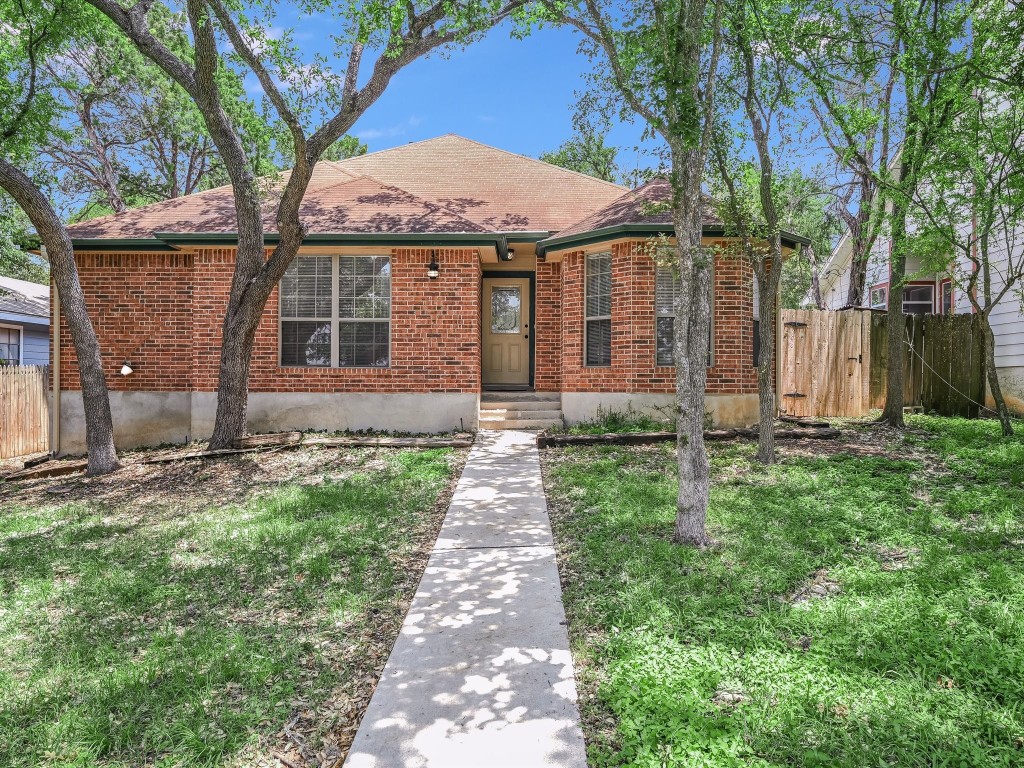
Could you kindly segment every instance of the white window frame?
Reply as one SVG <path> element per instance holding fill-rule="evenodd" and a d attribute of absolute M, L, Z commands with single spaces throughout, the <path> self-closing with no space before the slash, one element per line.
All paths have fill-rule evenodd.
<path fill-rule="evenodd" d="M 873 309 L 882 309 L 887 307 L 889 286 L 885 285 L 881 285 L 869 288 L 869 306 Z M 876 303 L 874 300 L 874 294 L 877 290 L 882 292 L 882 300 Z"/>
<path fill-rule="evenodd" d="M 611 330 L 612 320 L 611 307 L 614 288 L 612 281 L 612 265 L 613 259 L 611 251 L 601 251 L 584 255 L 583 294 L 583 347 L 582 352 L 583 366 L 589 368 L 608 368 L 612 366 L 612 355 Z M 607 257 L 609 262 L 609 314 L 589 316 L 587 312 L 589 275 L 588 271 L 591 258 Z M 591 321 L 599 321 L 606 319 L 609 323 L 609 360 L 607 364 L 589 363 L 587 358 L 589 326 Z"/>
<path fill-rule="evenodd" d="M 24 365 L 25 345 L 25 338 L 24 327 L 17 325 L 4 323 L 0 323 L 0 328 L 18 330 L 18 344 L 19 358 L 16 365 Z"/>
<path fill-rule="evenodd" d="M 921 306 L 928 305 L 928 311 L 923 314 L 933 314 L 935 310 L 935 296 L 936 292 L 934 283 L 922 283 L 918 284 L 910 284 L 906 285 L 902 288 L 903 294 L 901 297 L 901 307 L 904 314 L 917 314 L 917 313 L 907 313 L 907 305 Z M 929 301 L 907 301 L 906 296 L 906 291 L 914 289 L 921 289 L 928 288 L 931 292 Z"/>
<path fill-rule="evenodd" d="M 393 314 L 393 293 L 394 261 L 391 254 L 299 254 L 294 258 L 323 258 L 327 256 L 332 259 L 331 272 L 331 316 L 329 320 L 331 337 L 329 365 L 287 364 L 283 363 L 283 325 L 288 322 L 325 322 L 325 318 L 311 317 L 283 317 L 281 309 L 284 298 L 279 288 L 278 323 L 278 368 L 299 368 L 320 369 L 331 368 L 348 370 L 355 369 L 386 370 L 392 366 L 393 340 L 392 326 Z M 340 318 L 340 259 L 375 258 L 387 259 L 392 271 L 389 280 L 389 313 L 387 318 Z M 360 366 L 340 364 L 340 327 L 343 322 L 386 322 L 388 326 L 388 366 Z"/>

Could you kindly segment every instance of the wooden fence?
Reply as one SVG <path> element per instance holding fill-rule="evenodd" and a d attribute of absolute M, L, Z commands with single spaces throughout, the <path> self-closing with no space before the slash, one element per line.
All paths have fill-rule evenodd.
<path fill-rule="evenodd" d="M 8 458 L 48 451 L 50 426 L 49 409 L 49 366 L 0 366 L 0 459 Z"/>
<path fill-rule="evenodd" d="M 883 313 L 852 309 L 840 311 L 782 310 L 781 371 L 782 411 L 798 417 L 861 416 L 884 406 L 887 381 L 887 351 L 888 317 Z M 910 315 L 905 317 L 905 406 L 916 406 L 945 415 L 977 416 L 985 395 L 983 338 L 978 317 L 969 314 L 955 315 Z"/>

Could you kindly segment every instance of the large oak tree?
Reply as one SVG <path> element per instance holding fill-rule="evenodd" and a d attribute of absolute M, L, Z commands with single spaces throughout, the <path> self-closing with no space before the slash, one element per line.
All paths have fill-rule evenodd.
<path fill-rule="evenodd" d="M 43 189 L 35 170 L 35 149 L 52 130 L 57 117 L 58 105 L 39 87 L 42 63 L 50 57 L 59 55 L 74 31 L 80 31 L 95 21 L 68 2 L 43 0 L 20 0 L 0 8 L 0 89 L 0 185 L 29 218 L 47 252 L 51 277 L 61 304 L 61 312 L 67 322 L 77 358 L 85 421 L 88 456 L 87 475 L 108 473 L 118 467 L 107 387 L 97 338 L 88 313 L 74 258 L 71 239 L 62 221 Z"/>
<path fill-rule="evenodd" d="M 298 212 L 316 162 L 379 99 L 395 75 L 407 65 L 434 51 L 470 42 L 504 20 L 524 12 L 527 0 L 483 0 L 391 3 L 374 0 L 328 5 L 310 0 L 297 3 L 297 10 L 331 15 L 321 28 L 337 43 L 332 57 L 317 55 L 308 61 L 290 34 L 272 35 L 275 4 L 269 0 L 184 0 L 194 52 L 191 58 L 184 58 L 161 41 L 151 28 L 152 0 L 126 6 L 115 0 L 86 0 L 110 18 L 139 51 L 176 82 L 198 107 L 234 190 L 238 243 L 230 293 L 222 326 L 217 409 L 211 448 L 226 448 L 245 432 L 248 386 L 253 339 L 268 298 L 298 252 L 307 231 Z M 278 118 L 287 128 L 295 160 L 274 204 L 278 240 L 267 256 L 261 207 L 265 199 L 237 125 L 228 113 L 217 72 L 225 65 L 254 74 Z"/>
<path fill-rule="evenodd" d="M 709 464 L 704 439 L 707 352 L 710 333 L 712 254 L 702 246 L 703 174 L 713 126 L 714 81 L 719 49 L 722 0 L 710 5 L 704 0 L 659 0 L 624 4 L 610 0 L 583 0 L 545 3 L 552 16 L 583 34 L 584 48 L 596 66 L 594 85 L 613 103 L 623 103 L 622 116 L 637 116 L 666 145 L 672 196 L 672 216 L 675 239 L 673 267 L 678 272 L 680 289 L 676 292 L 673 348 L 676 371 L 676 406 L 679 485 L 674 540 L 703 547 L 709 543 L 706 527 L 710 482 Z"/>

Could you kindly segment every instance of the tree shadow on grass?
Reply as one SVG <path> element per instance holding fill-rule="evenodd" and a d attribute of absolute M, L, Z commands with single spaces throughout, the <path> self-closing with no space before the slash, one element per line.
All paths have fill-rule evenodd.
<path fill-rule="evenodd" d="M 295 708 L 296 696 L 311 706 L 349 678 L 365 675 L 364 632 L 397 631 L 400 597 L 412 593 L 417 575 L 410 567 L 417 532 L 426 527 L 445 472 L 413 477 L 398 463 L 382 475 L 359 475 L 339 484 L 287 487 L 244 504 L 129 525 L 100 519 L 95 511 L 67 508 L 67 523 L 40 535 L 20 534 L 1 543 L 0 568 L 7 621 L 0 625 L 12 687 L 0 707 L 0 763 L 17 767 L 63 760 L 149 762 L 172 754 L 177 764 L 215 765 L 253 743 L 256 734 L 273 735 Z"/>
<path fill-rule="evenodd" d="M 1018 741 L 1024 730 L 1018 713 L 1024 700 L 1024 626 L 1011 606 L 1022 600 L 1020 556 L 995 537 L 970 534 L 946 526 L 942 509 L 917 498 L 919 463 L 846 456 L 791 461 L 769 470 L 753 467 L 730 476 L 726 470 L 747 459 L 735 455 L 717 465 L 709 522 L 720 546 L 704 553 L 669 543 L 675 499 L 671 452 L 590 451 L 550 469 L 556 536 L 561 542 L 562 566 L 575 576 L 564 584 L 571 629 L 604 639 L 588 649 L 607 665 L 602 697 L 618 718 L 620 744 L 601 753 L 608 765 L 643 764 L 661 754 L 670 765 L 688 764 L 687 749 L 717 756 L 708 764 L 727 765 L 767 760 L 799 765 L 930 764 L 937 753 L 957 764 L 1012 764 L 1020 755 Z M 793 603 L 793 593 L 814 574 L 826 573 L 841 586 L 841 593 Z M 745 699 L 735 707 L 714 703 L 717 691 L 739 689 Z M 887 571 L 885 555 L 906 552 L 906 567 Z"/>

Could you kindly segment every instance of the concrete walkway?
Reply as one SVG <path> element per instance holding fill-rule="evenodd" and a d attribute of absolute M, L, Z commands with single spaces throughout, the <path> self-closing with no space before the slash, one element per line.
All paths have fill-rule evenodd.
<path fill-rule="evenodd" d="M 349 768 L 586 768 L 585 751 L 576 702 L 576 690 L 553 545 L 534 434 L 511 431 L 482 431 L 472 449 L 416 595 L 344 765 Z"/>

